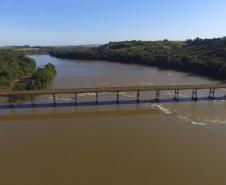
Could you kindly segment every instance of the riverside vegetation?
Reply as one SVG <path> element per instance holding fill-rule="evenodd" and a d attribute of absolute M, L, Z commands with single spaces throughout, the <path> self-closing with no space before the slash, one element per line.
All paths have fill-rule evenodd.
<path fill-rule="evenodd" d="M 34 60 L 29 58 L 22 54 L 20 54 L 14 51 L 8 50 L 0 50 L 0 89 L 5 89 L 22 90 L 26 89 L 28 90 L 46 88 L 48 85 L 53 79 L 56 73 L 55 66 L 51 64 L 47 64 L 44 68 L 36 68 L 36 64 Z"/>
<path fill-rule="evenodd" d="M 156 66 L 162 68 L 190 72 L 203 75 L 214 78 L 226 79 L 226 37 L 222 38 L 206 39 L 197 38 L 193 40 L 181 41 L 170 41 L 166 40 L 160 41 L 135 41 L 113 42 L 97 47 L 88 48 L 83 47 L 75 48 L 60 48 L 54 49 L 50 51 L 50 55 L 61 58 L 76 59 L 104 60 L 113 61 L 130 64 L 138 64 L 150 66 Z"/>

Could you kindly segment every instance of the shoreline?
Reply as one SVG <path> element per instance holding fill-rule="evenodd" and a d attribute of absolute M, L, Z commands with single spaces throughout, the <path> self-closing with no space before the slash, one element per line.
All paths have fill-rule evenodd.
<path fill-rule="evenodd" d="M 174 68 L 161 66 L 157 65 L 152 65 L 136 63 L 137 62 L 130 63 L 119 61 L 110 60 L 102 59 L 94 59 L 96 58 L 90 59 L 79 58 L 61 57 L 49 54 L 49 56 L 54 57 L 60 59 L 76 60 L 93 61 L 100 61 L 114 63 L 119 63 L 129 65 L 134 65 L 146 67 L 155 67 L 159 69 L 159 70 L 166 71 L 170 70 L 168 71 L 180 72 L 190 74 L 199 77 L 204 77 L 210 79 L 208 80 L 213 80 L 218 81 L 224 83 L 226 83 L 226 76 L 225 78 L 219 77 L 217 77 L 213 75 L 209 74 L 209 75 L 202 73 L 197 73 L 189 70 L 181 69 Z"/>

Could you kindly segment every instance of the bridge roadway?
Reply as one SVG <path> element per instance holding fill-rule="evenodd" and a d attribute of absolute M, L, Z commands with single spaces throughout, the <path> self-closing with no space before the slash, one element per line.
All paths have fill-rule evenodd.
<path fill-rule="evenodd" d="M 226 84 L 196 84 L 194 85 L 169 85 L 149 86 L 140 86 L 120 87 L 108 87 L 88 88 L 82 88 L 62 89 L 54 89 L 36 90 L 32 90 L 12 91 L 0 91 L 0 96 L 14 96 L 31 95 L 35 95 L 54 94 L 73 94 L 78 93 L 76 94 L 85 93 L 92 93 L 113 92 L 133 92 L 141 91 L 139 92 L 146 91 L 160 91 L 181 90 L 191 90 L 198 89 L 196 90 L 207 89 L 226 89 Z"/>
<path fill-rule="evenodd" d="M 174 99 L 178 101 L 179 99 L 179 91 L 184 90 L 193 90 L 192 95 L 192 99 L 197 101 L 198 97 L 198 90 L 204 89 L 209 90 L 209 98 L 212 99 L 214 98 L 216 89 L 226 89 L 226 84 L 220 83 L 218 84 L 204 84 L 182 85 L 162 85 L 144 86 L 140 86 L 118 87 L 109 87 L 87 88 L 83 88 L 61 89 L 55 89 L 33 90 L 11 91 L 0 91 L 0 96 L 7 97 L 9 97 L 9 102 L 14 105 L 14 101 L 15 97 L 22 96 L 27 96 L 27 95 L 31 96 L 31 100 L 34 105 L 34 96 L 48 94 L 53 95 L 53 104 L 56 104 L 56 95 L 59 94 L 74 94 L 75 96 L 75 103 L 77 103 L 77 94 L 88 93 L 95 93 L 96 95 L 96 102 L 98 102 L 98 94 L 104 92 L 117 93 L 117 101 L 119 101 L 119 93 L 124 92 L 137 92 L 137 101 L 139 101 L 140 97 L 140 92 L 155 91 L 156 93 L 156 100 L 159 101 L 160 97 L 160 92 L 163 91 L 175 91 L 175 94 Z"/>

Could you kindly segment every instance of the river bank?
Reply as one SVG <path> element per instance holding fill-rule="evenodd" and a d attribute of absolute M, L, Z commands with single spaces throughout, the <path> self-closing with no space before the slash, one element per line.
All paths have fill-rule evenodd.
<path fill-rule="evenodd" d="M 134 64 L 148 66 L 152 67 L 155 66 L 161 68 L 161 69 L 172 70 L 187 72 L 204 76 L 214 79 L 225 80 L 226 78 L 226 64 L 225 62 L 226 58 L 225 54 L 226 48 L 226 38 L 203 39 L 197 38 L 193 40 L 181 41 L 170 41 L 166 40 L 162 41 L 133 41 L 111 42 L 107 44 L 97 47 L 89 48 L 91 47 L 79 47 L 75 48 L 65 47 L 53 49 L 49 52 L 52 56 L 69 59 L 98 60 L 103 60 L 128 64 Z"/>

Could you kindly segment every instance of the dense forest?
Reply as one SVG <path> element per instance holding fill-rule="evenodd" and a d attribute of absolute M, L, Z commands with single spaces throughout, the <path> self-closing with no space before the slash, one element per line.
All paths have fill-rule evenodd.
<path fill-rule="evenodd" d="M 33 89 L 39 89 L 47 87 L 47 85 L 51 82 L 54 77 L 56 73 L 55 68 L 55 66 L 51 64 L 46 65 L 44 68 L 40 68 L 36 69 L 36 64 L 34 60 L 30 58 L 29 58 L 22 54 L 11 50 L 0 50 L 0 89 L 12 89 L 16 90 Z"/>
<path fill-rule="evenodd" d="M 156 66 L 162 68 L 169 69 L 173 69 L 177 70 L 190 72 L 199 74 L 215 78 L 226 79 L 226 37 L 222 38 L 206 39 L 197 38 L 193 40 L 181 41 L 170 41 L 166 40 L 160 41 L 133 41 L 115 42 L 111 42 L 105 45 L 99 47 L 87 48 L 58 48 L 51 51 L 50 55 L 61 58 L 80 59 L 105 60 L 131 64 L 138 64 L 150 66 Z"/>
<path fill-rule="evenodd" d="M 32 80 L 30 84 L 31 85 L 26 88 L 28 89 L 39 89 L 46 88 L 53 79 L 56 73 L 55 66 L 51 64 L 46 64 L 44 68 L 38 68 L 36 72 L 33 76 Z"/>
<path fill-rule="evenodd" d="M 13 88 L 16 84 L 18 80 L 28 78 L 36 71 L 36 65 L 35 61 L 25 56 L 11 51 L 5 50 L 1 50 L 0 53 L 0 88 Z"/>

